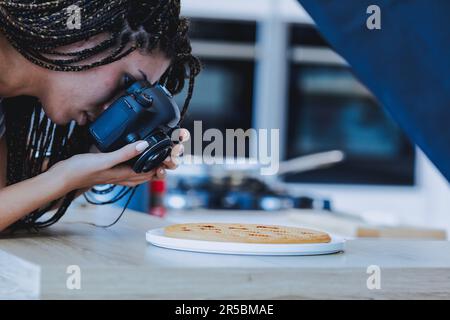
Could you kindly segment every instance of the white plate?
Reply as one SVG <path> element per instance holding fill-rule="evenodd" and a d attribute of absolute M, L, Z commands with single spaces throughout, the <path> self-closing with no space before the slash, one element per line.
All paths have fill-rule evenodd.
<path fill-rule="evenodd" d="M 146 240 L 150 243 L 156 246 L 171 249 L 198 252 L 228 254 L 253 255 L 319 255 L 336 253 L 344 250 L 344 239 L 333 236 L 331 242 L 327 243 L 299 244 L 264 244 L 242 243 L 229 242 L 209 241 L 195 240 L 175 238 L 164 236 L 164 228 L 160 228 L 147 231 L 146 236 Z"/>

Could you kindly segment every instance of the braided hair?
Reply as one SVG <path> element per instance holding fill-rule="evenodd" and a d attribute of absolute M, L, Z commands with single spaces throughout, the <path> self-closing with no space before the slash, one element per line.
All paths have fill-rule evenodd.
<path fill-rule="evenodd" d="M 181 93 L 188 78 L 188 90 L 181 114 L 182 120 L 187 110 L 193 93 L 195 78 L 202 69 L 199 60 L 193 55 L 188 34 L 189 26 L 188 21 L 180 16 L 180 0 L 111 0 L 107 1 L 89 0 L 0 0 L 0 31 L 14 48 L 32 63 L 51 70 L 65 72 L 79 72 L 117 61 L 136 50 L 148 53 L 158 50 L 163 53 L 171 60 L 171 64 L 160 80 L 174 95 Z M 11 185 L 42 173 L 44 161 L 48 161 L 45 171 L 57 162 L 79 153 L 88 152 L 89 144 L 86 128 L 73 123 L 65 125 L 56 125 L 46 115 L 42 114 L 42 104 L 34 97 L 16 97 L 3 100 L 6 123 L 6 136 L 8 149 L 7 164 L 7 184 Z M 36 228 L 49 226 L 57 221 L 64 214 L 76 195 L 75 190 L 45 206 L 36 210 L 14 224 L 12 228 Z M 105 34 L 109 36 L 92 47 L 68 52 L 59 48 L 85 40 L 100 34 Z M 82 21 L 80 28 L 68 28 L 68 8 L 74 5 L 80 10 Z M 53 216 L 45 221 L 37 221 L 56 204 L 60 206 Z"/>

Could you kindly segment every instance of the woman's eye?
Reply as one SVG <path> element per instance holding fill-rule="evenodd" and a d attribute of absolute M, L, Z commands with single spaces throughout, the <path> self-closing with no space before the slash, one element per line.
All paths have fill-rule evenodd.
<path fill-rule="evenodd" d="M 125 73 L 122 79 L 123 84 L 125 88 L 127 88 L 135 82 L 136 80 L 133 76 L 127 73 Z"/>
<path fill-rule="evenodd" d="M 142 76 L 145 81 L 148 81 L 147 75 L 141 70 L 138 71 L 140 72 Z"/>

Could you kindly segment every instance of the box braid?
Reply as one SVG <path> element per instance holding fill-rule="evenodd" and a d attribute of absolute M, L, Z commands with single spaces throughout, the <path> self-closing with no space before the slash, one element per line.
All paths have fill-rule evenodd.
<path fill-rule="evenodd" d="M 175 96 L 183 90 L 187 77 L 188 81 L 187 95 L 181 113 L 183 119 L 192 97 L 195 79 L 201 69 L 200 61 L 193 55 L 188 34 L 189 27 L 188 21 L 180 16 L 180 0 L 112 0 L 108 1 L 88 0 L 49 0 L 45 1 L 33 0 L 0 0 L 0 31 L 17 51 L 34 64 L 51 70 L 65 72 L 79 72 L 114 62 L 137 50 L 147 53 L 159 50 L 171 59 L 171 65 L 160 80 Z M 3 100 L 6 123 L 6 136 L 8 148 L 8 158 L 7 181 L 9 186 L 42 173 L 44 161 L 48 160 L 47 169 L 59 161 L 66 159 L 76 154 L 89 152 L 87 128 L 71 124 L 63 126 L 56 125 L 46 116 L 42 114 L 42 106 L 37 99 L 30 97 L 17 97 Z M 51 225 L 60 219 L 76 196 L 76 190 L 31 213 L 13 225 L 11 229 L 26 228 L 41 228 Z M 107 34 L 108 38 L 89 48 L 68 52 L 60 51 L 60 47 L 86 40 L 98 34 Z M 66 10 L 70 5 L 77 5 L 81 11 L 81 29 L 69 29 L 66 24 L 69 16 Z M 58 203 L 59 207 L 54 215 L 44 222 L 37 220 Z M 94 58 L 98 55 L 102 56 L 90 63 L 82 63 L 86 60 Z"/>

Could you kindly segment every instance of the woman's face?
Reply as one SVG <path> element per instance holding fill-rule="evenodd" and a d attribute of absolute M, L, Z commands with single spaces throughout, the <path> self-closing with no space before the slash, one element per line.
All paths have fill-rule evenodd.
<path fill-rule="evenodd" d="M 159 80 L 171 63 L 162 53 L 145 54 L 138 51 L 135 51 L 120 60 L 113 63 L 80 72 L 59 72 L 40 68 L 41 75 L 37 78 L 41 79 L 39 86 L 40 90 L 36 94 L 43 106 L 45 112 L 50 119 L 57 124 L 68 124 L 72 119 L 80 125 L 84 125 L 89 121 L 93 121 L 109 104 L 123 93 L 124 87 L 123 77 L 126 72 L 138 80 L 143 78 L 142 71 L 151 83 Z"/>

